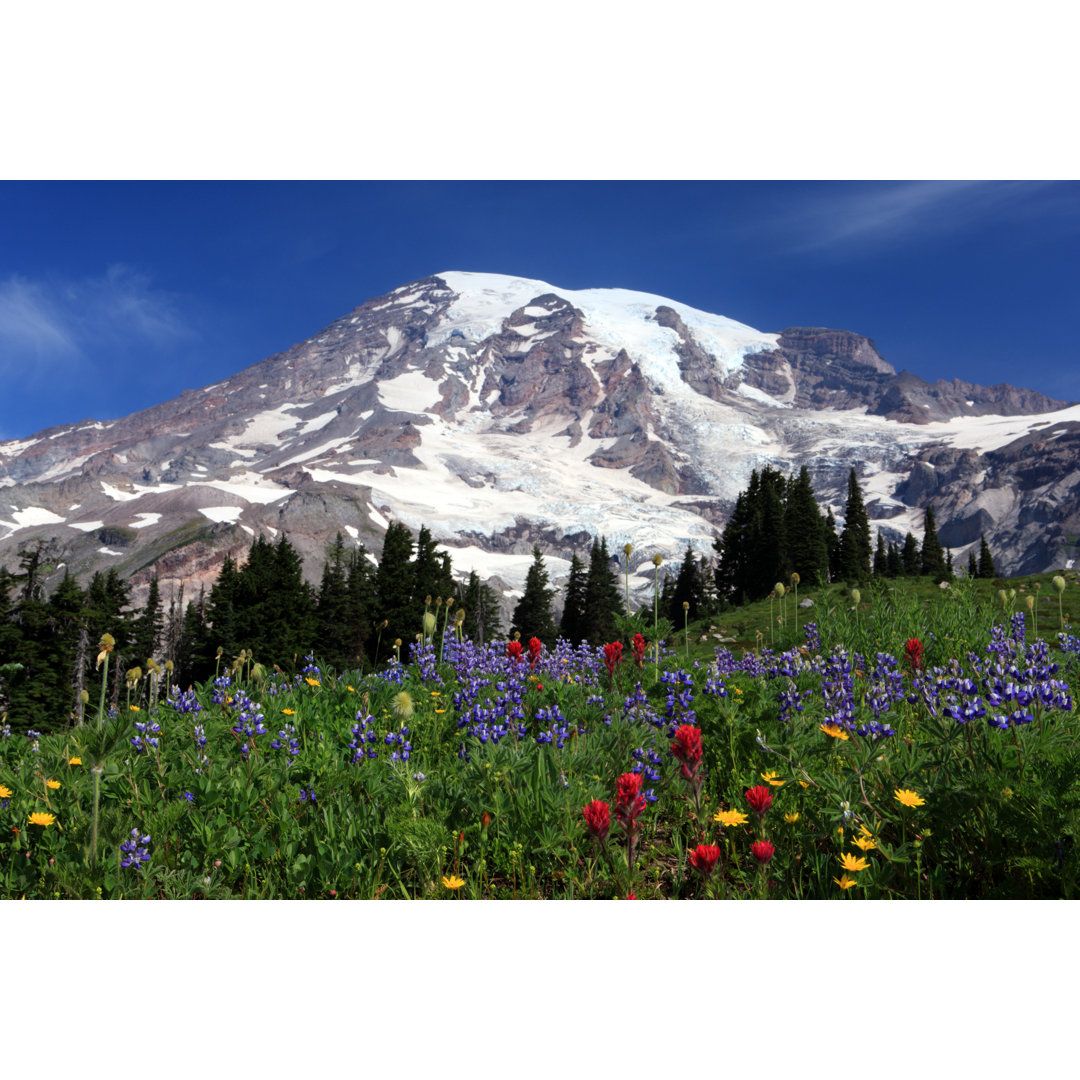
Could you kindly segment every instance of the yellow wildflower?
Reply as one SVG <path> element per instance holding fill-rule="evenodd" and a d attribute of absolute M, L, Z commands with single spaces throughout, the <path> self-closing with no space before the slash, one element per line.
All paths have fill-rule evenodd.
<path fill-rule="evenodd" d="M 56 790 L 61 787 L 61 783 L 54 779 L 50 779 L 46 781 L 46 785 L 49 789 Z"/>
<path fill-rule="evenodd" d="M 442 876 L 442 882 L 444 887 L 454 892 L 464 886 L 465 881 L 453 874 L 449 876 Z"/>
<path fill-rule="evenodd" d="M 767 783 L 772 786 L 780 787 L 785 785 L 786 781 L 778 779 L 779 775 L 776 771 L 771 771 L 766 773 L 760 773 L 761 778 Z"/>
<path fill-rule="evenodd" d="M 354 687 L 350 685 L 347 685 L 347 690 L 350 692 L 354 693 L 356 692 Z"/>
<path fill-rule="evenodd" d="M 819 729 L 831 737 L 843 740 L 849 740 L 849 735 L 840 725 L 833 723 L 822 723 Z"/>
<path fill-rule="evenodd" d="M 874 840 L 868 836 L 861 835 L 853 838 L 853 843 L 863 851 L 868 851 L 876 848 L 877 846 Z"/>
<path fill-rule="evenodd" d="M 295 715 L 295 710 L 290 708 L 282 708 L 282 714 L 290 716 Z"/>
<path fill-rule="evenodd" d="M 320 681 L 311 677 L 306 677 L 305 681 L 309 686 L 316 687 L 321 686 Z"/>
<path fill-rule="evenodd" d="M 894 794 L 895 799 L 906 807 L 913 808 L 925 805 L 925 800 L 920 797 L 915 791 L 908 789 L 895 789 Z"/>
<path fill-rule="evenodd" d="M 838 857 L 838 858 L 844 870 L 855 872 L 866 869 L 869 865 L 867 860 L 860 857 L 856 857 L 850 853 L 845 853 Z"/>
<path fill-rule="evenodd" d="M 857 884 L 857 879 L 851 877 L 846 873 L 844 873 L 841 878 L 834 878 L 834 882 L 839 885 L 842 890 L 846 890 Z"/>
<path fill-rule="evenodd" d="M 13 794 L 11 790 L 4 785 L 0 785 L 0 799 L 6 799 L 10 798 Z"/>
<path fill-rule="evenodd" d="M 56 819 L 54 814 L 42 812 L 34 812 L 29 815 L 28 822 L 32 824 L 47 827 L 53 825 Z"/>
<path fill-rule="evenodd" d="M 69 766 L 78 765 L 82 765 L 83 763 L 81 757 L 76 756 L 71 758 L 68 762 Z"/>
<path fill-rule="evenodd" d="M 798 820 L 800 816 L 798 812 L 790 812 L 784 814 L 784 819 L 787 824 L 795 824 Z"/>
<path fill-rule="evenodd" d="M 808 781 L 800 780 L 798 782 L 803 789 L 808 789 L 809 785 L 810 786 Z"/>
<path fill-rule="evenodd" d="M 133 712 L 141 712 L 140 707 L 136 705 L 130 705 L 129 710 Z"/>
<path fill-rule="evenodd" d="M 731 827 L 747 823 L 749 817 L 745 813 L 735 810 L 720 810 L 714 815 L 713 820 L 724 826 Z"/>

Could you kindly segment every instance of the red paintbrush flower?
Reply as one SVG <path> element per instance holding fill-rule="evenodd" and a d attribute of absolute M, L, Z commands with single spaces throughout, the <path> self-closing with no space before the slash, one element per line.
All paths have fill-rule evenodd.
<path fill-rule="evenodd" d="M 771 842 L 764 840 L 760 840 L 752 843 L 750 849 L 753 856 L 762 867 L 766 866 L 772 859 L 775 853 L 775 849 Z"/>
<path fill-rule="evenodd" d="M 520 641 L 511 641 L 507 643 L 507 656 L 516 663 L 520 660 L 523 654 L 523 647 Z"/>
<path fill-rule="evenodd" d="M 641 792 L 642 778 L 641 774 L 627 772 L 618 777 L 617 782 L 616 807 L 615 811 L 617 820 L 625 828 L 629 828 L 635 824 L 635 820 L 646 807 L 646 801 Z"/>
<path fill-rule="evenodd" d="M 772 795 L 769 789 L 763 785 L 759 785 L 745 791 L 745 797 L 752 810 L 759 815 L 763 816 L 772 805 Z"/>
<path fill-rule="evenodd" d="M 622 642 L 615 642 L 604 645 L 604 650 L 605 664 L 609 673 L 609 676 L 613 676 L 615 670 L 621 661 L 623 649 Z"/>
<path fill-rule="evenodd" d="M 696 770 L 697 765 L 701 762 L 703 753 L 700 729 L 694 725 L 684 724 L 675 731 L 675 741 L 670 744 L 671 753 L 683 764 L 683 775 L 689 779 Z"/>
<path fill-rule="evenodd" d="M 905 645 L 905 656 L 913 672 L 921 670 L 923 666 L 923 654 L 924 650 L 921 641 L 917 638 L 910 638 Z"/>
<path fill-rule="evenodd" d="M 609 805 L 601 800 L 594 800 L 583 808 L 582 812 L 585 819 L 587 830 L 603 844 L 609 831 L 611 822 Z"/>
<path fill-rule="evenodd" d="M 530 670 L 534 668 L 540 656 L 542 648 L 542 643 L 537 637 L 531 637 L 528 643 L 528 655 L 530 666 Z"/>
<path fill-rule="evenodd" d="M 636 633 L 633 638 L 631 644 L 631 649 L 635 663 L 640 669 L 643 665 L 645 651 L 648 643 L 642 634 Z"/>
<path fill-rule="evenodd" d="M 721 856 L 721 848 L 715 845 L 700 844 L 689 854 L 688 860 L 692 866 L 706 877 L 711 875 Z"/>

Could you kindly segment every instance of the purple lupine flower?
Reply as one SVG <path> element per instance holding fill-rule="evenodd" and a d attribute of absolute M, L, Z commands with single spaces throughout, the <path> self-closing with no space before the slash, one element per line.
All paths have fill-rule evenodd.
<path fill-rule="evenodd" d="M 127 868 L 133 866 L 137 869 L 142 862 L 150 861 L 149 846 L 151 839 L 149 834 L 140 835 L 139 830 L 135 828 L 131 830 L 130 838 L 122 844 L 120 849 L 124 856 L 120 863 L 121 867 Z"/>

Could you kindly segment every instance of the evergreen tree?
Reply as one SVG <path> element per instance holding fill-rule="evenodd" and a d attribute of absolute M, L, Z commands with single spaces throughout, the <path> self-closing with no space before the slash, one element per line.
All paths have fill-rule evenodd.
<path fill-rule="evenodd" d="M 969 579 L 973 579 L 979 576 L 974 550 L 970 548 L 968 560 L 967 575 Z"/>
<path fill-rule="evenodd" d="M 901 557 L 904 576 L 919 576 L 921 569 L 921 560 L 917 541 L 909 531 L 906 535 Z"/>
<path fill-rule="evenodd" d="M 375 577 L 376 599 L 376 623 L 386 620 L 388 625 L 381 635 L 381 656 L 375 658 L 378 663 L 393 654 L 393 641 L 399 638 L 406 646 L 421 630 L 420 618 L 413 605 L 415 576 L 410 561 L 413 549 L 412 536 L 405 525 L 391 521 L 385 536 L 382 552 Z M 402 655 L 408 657 L 406 650 Z"/>
<path fill-rule="evenodd" d="M 585 614 L 587 599 L 585 566 L 575 552 L 572 557 L 563 610 L 560 625 L 560 635 L 576 647 L 583 640 L 587 638 Z"/>
<path fill-rule="evenodd" d="M 925 511 L 924 532 L 924 538 L 921 553 L 921 573 L 926 576 L 930 576 L 939 581 L 947 577 L 947 571 L 943 548 L 937 535 L 936 524 L 932 509 L 928 506 Z"/>
<path fill-rule="evenodd" d="M 702 616 L 704 604 L 704 588 L 698 563 L 688 543 L 672 592 L 670 606 L 667 610 L 667 617 L 675 627 L 682 627 L 686 618 L 693 622 Z M 689 604 L 689 611 L 684 611 L 683 603 Z"/>
<path fill-rule="evenodd" d="M 888 546 L 887 555 L 887 576 L 890 578 L 896 578 L 901 576 L 903 572 L 903 565 L 899 547 L 894 541 L 890 541 Z"/>
<path fill-rule="evenodd" d="M 160 594 L 158 577 L 156 573 L 151 579 L 146 603 L 140 615 L 135 618 L 132 627 L 132 664 L 145 668 L 147 659 L 156 657 L 158 642 L 162 634 L 164 623 Z"/>
<path fill-rule="evenodd" d="M 613 641 L 616 636 L 616 619 L 622 609 L 622 601 L 617 576 L 611 567 L 611 558 L 607 548 L 606 538 L 594 539 L 586 582 L 586 595 L 584 613 L 584 635 L 591 644 L 598 645 Z"/>
<path fill-rule="evenodd" d="M 468 582 L 457 590 L 457 598 L 465 613 L 463 632 L 469 639 L 478 644 L 497 639 L 502 633 L 499 598 L 488 584 L 480 581 L 475 571 L 470 571 Z"/>
<path fill-rule="evenodd" d="M 332 666 L 339 672 L 346 670 L 353 658 L 347 641 L 350 601 L 348 586 L 348 573 L 347 554 L 343 535 L 339 532 L 327 546 L 316 606 L 316 639 L 313 646 L 320 660 Z"/>
<path fill-rule="evenodd" d="M 980 578 L 991 579 L 996 577 L 997 573 L 992 555 L 984 534 L 981 534 L 980 543 L 980 550 L 978 563 L 977 576 Z"/>
<path fill-rule="evenodd" d="M 877 533 L 877 540 L 873 563 L 873 573 L 875 577 L 883 577 L 887 576 L 888 568 L 887 554 L 884 539 L 880 531 Z"/>
<path fill-rule="evenodd" d="M 871 570 L 871 546 L 869 522 L 854 466 L 849 473 L 847 501 L 845 511 L 845 523 L 841 534 L 839 559 L 841 576 L 845 581 L 858 582 L 868 580 Z"/>
<path fill-rule="evenodd" d="M 341 639 L 348 667 L 359 667 L 370 655 L 375 643 L 373 625 L 377 602 L 375 565 L 368 556 L 365 546 L 361 542 L 347 557 L 347 606 Z"/>
<path fill-rule="evenodd" d="M 840 538 L 837 532 L 835 519 L 831 507 L 827 509 L 825 528 L 825 538 L 828 555 L 828 564 L 829 580 L 834 582 L 840 580 L 841 574 L 840 547 Z"/>
<path fill-rule="evenodd" d="M 539 545 L 533 545 L 533 562 L 527 574 L 524 593 L 516 606 L 513 614 L 512 629 L 519 632 L 523 640 L 536 637 L 549 648 L 553 647 L 557 637 L 557 633 L 551 609 L 551 603 L 556 591 L 549 587 L 549 577 Z"/>
<path fill-rule="evenodd" d="M 439 552 L 428 528 L 425 524 L 420 529 L 416 543 L 416 550 L 411 566 L 413 577 L 413 612 L 418 633 L 425 610 L 425 602 L 429 597 L 432 605 L 438 597 L 445 599 L 454 594 L 454 583 L 448 553 Z"/>
<path fill-rule="evenodd" d="M 785 532 L 787 552 L 784 562 L 785 582 L 791 571 L 799 572 L 801 583 L 805 586 L 824 585 L 828 577 L 828 546 L 825 521 L 820 513 L 807 469 L 804 465 L 795 480 L 789 480 L 785 509 Z"/>

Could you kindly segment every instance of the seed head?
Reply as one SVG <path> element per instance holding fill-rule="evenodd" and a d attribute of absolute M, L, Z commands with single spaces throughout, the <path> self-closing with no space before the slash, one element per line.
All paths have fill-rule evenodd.
<path fill-rule="evenodd" d="M 1052 580 L 1053 587 L 1059 594 L 1063 593 L 1066 587 L 1066 582 L 1064 577 L 1060 575 L 1056 575 Z"/>
<path fill-rule="evenodd" d="M 785 594 L 786 590 L 783 583 L 777 582 L 774 587 L 774 589 L 778 598 L 782 598 Z"/>

